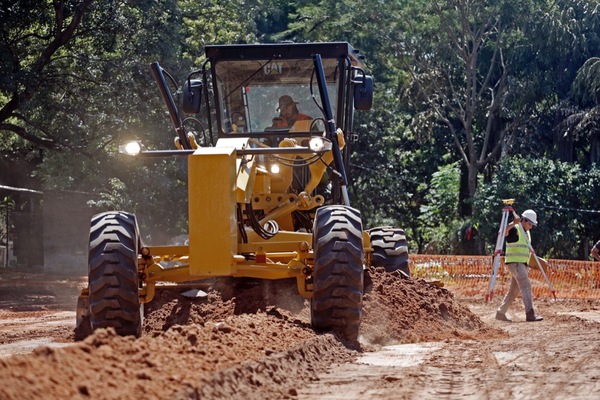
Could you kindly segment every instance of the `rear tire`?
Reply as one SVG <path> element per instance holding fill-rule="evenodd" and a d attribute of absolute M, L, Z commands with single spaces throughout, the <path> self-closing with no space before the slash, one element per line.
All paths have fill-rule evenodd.
<path fill-rule="evenodd" d="M 113 327 L 120 336 L 133 335 L 138 337 L 142 334 L 143 310 L 139 297 L 138 255 L 139 251 L 139 232 L 135 215 L 123 212 L 106 212 L 94 216 L 91 222 L 89 248 L 89 283 L 90 321 L 92 329 Z"/>
<path fill-rule="evenodd" d="M 314 329 L 324 331 L 331 331 L 340 334 L 349 340 L 356 340 L 358 336 L 362 309 L 363 271 L 363 247 L 362 224 L 359 211 L 345 206 L 326 206 L 318 209 L 315 216 L 313 232 L 314 265 L 313 278 L 313 285 L 314 289 L 311 301 L 311 323 Z"/>
<path fill-rule="evenodd" d="M 375 267 L 384 267 L 387 272 L 393 272 L 398 271 L 402 273 L 406 279 L 410 277 L 408 250 L 408 246 L 405 233 L 403 229 L 386 226 L 373 228 L 367 231 L 371 237 L 371 246 L 373 249 L 371 256 L 371 264 Z"/>

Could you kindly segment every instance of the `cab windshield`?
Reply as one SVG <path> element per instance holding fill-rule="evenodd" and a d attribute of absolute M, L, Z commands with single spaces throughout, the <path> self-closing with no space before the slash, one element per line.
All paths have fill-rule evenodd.
<path fill-rule="evenodd" d="M 257 133 L 289 131 L 290 132 L 308 132 L 322 129 L 323 113 L 319 108 L 321 104 L 317 82 L 313 74 L 313 59 L 275 59 L 273 60 L 231 61 L 218 61 L 214 67 L 220 105 L 220 128 L 222 134 Z M 337 85 L 338 76 L 337 59 L 324 59 L 323 63 L 333 115 L 336 111 Z M 311 75 L 312 77 L 312 94 L 311 91 Z"/>

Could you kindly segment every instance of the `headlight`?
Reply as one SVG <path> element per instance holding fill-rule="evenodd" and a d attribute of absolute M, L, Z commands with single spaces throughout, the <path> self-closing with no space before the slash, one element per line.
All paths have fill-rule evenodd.
<path fill-rule="evenodd" d="M 140 142 L 138 141 L 132 141 L 125 144 L 119 146 L 119 153 L 134 156 L 136 156 L 140 154 L 142 150 L 142 146 Z"/>
<path fill-rule="evenodd" d="M 279 164 L 275 163 L 272 163 L 270 167 L 270 172 L 274 174 L 278 174 L 280 171 L 280 169 Z"/>
<path fill-rule="evenodd" d="M 318 136 L 312 136 L 309 142 L 309 147 L 312 151 L 317 152 L 323 152 L 331 150 L 331 142 L 325 138 Z"/>

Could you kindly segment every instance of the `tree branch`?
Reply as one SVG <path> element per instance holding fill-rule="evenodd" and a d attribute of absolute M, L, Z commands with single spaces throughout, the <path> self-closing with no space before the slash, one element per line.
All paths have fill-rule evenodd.
<path fill-rule="evenodd" d="M 30 142 L 38 146 L 50 149 L 54 149 L 58 146 L 56 142 L 50 139 L 42 138 L 38 136 L 32 134 L 26 129 L 20 126 L 14 124 L 8 123 L 0 123 L 0 131 L 9 131 L 14 133 L 25 140 Z"/>

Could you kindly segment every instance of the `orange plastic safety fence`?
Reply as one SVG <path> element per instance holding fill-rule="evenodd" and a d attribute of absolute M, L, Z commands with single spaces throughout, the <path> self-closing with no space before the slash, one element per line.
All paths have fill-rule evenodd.
<path fill-rule="evenodd" d="M 488 291 L 491 275 L 493 260 L 491 256 L 462 256 L 440 255 L 410 254 L 411 275 L 415 278 L 422 278 L 426 280 L 439 280 L 456 292 L 470 296 L 481 295 L 484 299 Z M 553 287 L 557 298 L 566 299 L 600 299 L 600 263 L 596 262 L 553 259 L 549 259 L 546 273 L 549 281 Z M 529 274 L 534 298 L 553 298 L 550 288 L 539 268 L 529 268 Z M 493 294 L 502 296 L 507 291 L 511 276 L 501 262 Z"/>

